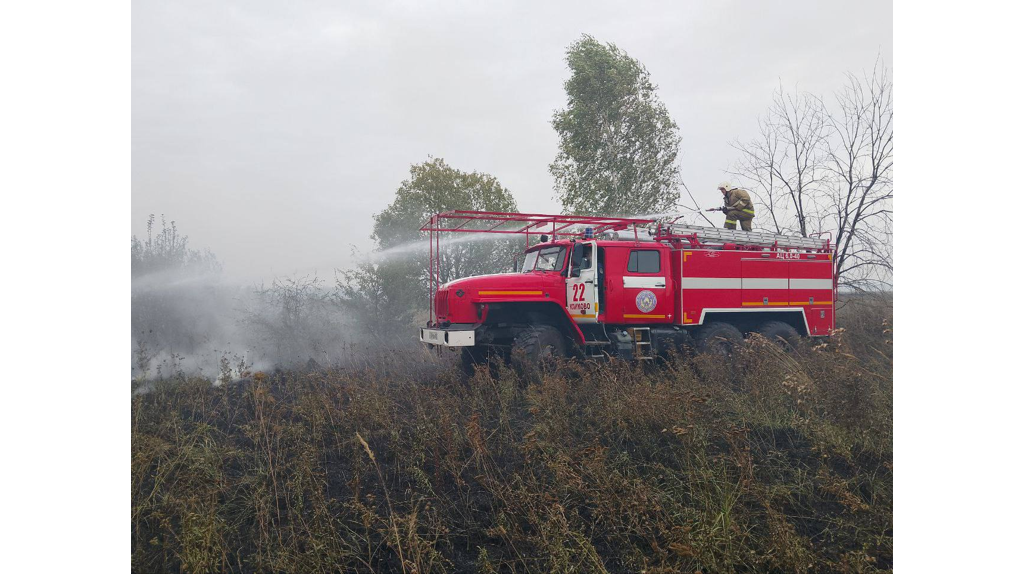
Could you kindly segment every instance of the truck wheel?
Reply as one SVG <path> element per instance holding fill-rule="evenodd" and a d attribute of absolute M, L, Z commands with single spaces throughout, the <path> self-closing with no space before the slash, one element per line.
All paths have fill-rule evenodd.
<path fill-rule="evenodd" d="M 524 362 L 524 366 L 539 365 L 546 361 L 556 357 L 566 357 L 566 342 L 560 331 L 553 327 L 545 325 L 525 327 L 515 336 L 512 346 L 513 359 Z"/>
<path fill-rule="evenodd" d="M 727 357 L 737 347 L 743 343 L 742 333 L 735 327 L 727 323 L 713 322 L 702 327 L 697 337 L 697 347 L 700 352 Z"/>
<path fill-rule="evenodd" d="M 790 324 L 779 321 L 769 321 L 759 327 L 758 332 L 769 340 L 787 350 L 793 349 L 799 341 L 799 333 Z"/>

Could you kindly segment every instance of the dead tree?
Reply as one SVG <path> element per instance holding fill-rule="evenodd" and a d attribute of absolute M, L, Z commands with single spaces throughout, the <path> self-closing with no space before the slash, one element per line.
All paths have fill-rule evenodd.
<path fill-rule="evenodd" d="M 881 285 L 890 287 L 893 267 L 891 240 L 892 235 L 893 163 L 893 85 L 887 68 L 878 60 L 872 73 L 861 78 L 849 73 L 846 87 L 835 95 L 836 102 L 835 113 L 828 114 L 828 123 L 834 135 L 828 145 L 828 168 L 833 177 L 828 200 L 829 214 L 835 233 L 837 275 L 842 283 L 856 289 Z"/>
<path fill-rule="evenodd" d="M 760 134 L 756 140 L 732 145 L 741 155 L 732 173 L 741 178 L 751 191 L 758 206 L 758 220 L 778 233 L 798 233 L 804 236 L 827 232 L 832 234 L 836 248 L 836 275 L 840 285 L 859 290 L 890 287 L 892 274 L 893 112 L 892 82 L 887 69 L 880 59 L 871 73 L 861 78 L 849 73 L 847 85 L 835 95 L 831 111 L 820 98 L 809 94 L 789 95 L 781 88 L 776 91 L 766 115 L 759 119 Z"/>
<path fill-rule="evenodd" d="M 826 112 L 820 99 L 806 94 L 794 96 L 786 93 L 781 86 L 774 94 L 772 103 L 765 116 L 759 119 L 760 136 L 749 143 L 734 142 L 733 147 L 742 153 L 737 166 L 731 173 L 746 181 L 761 208 L 761 212 L 767 214 L 776 233 L 797 233 L 806 237 L 814 228 L 814 219 L 820 215 L 818 203 L 827 174 L 827 141 L 830 131 Z"/>

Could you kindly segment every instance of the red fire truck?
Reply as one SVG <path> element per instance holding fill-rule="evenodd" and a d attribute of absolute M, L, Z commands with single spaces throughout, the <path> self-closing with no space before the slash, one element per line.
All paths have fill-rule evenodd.
<path fill-rule="evenodd" d="M 490 354 L 512 355 L 517 351 L 532 361 L 559 355 L 604 356 L 649 359 L 689 343 L 701 351 L 725 354 L 742 341 L 745 333 L 760 332 L 771 339 L 792 344 L 800 337 L 826 337 L 834 330 L 834 253 L 829 238 L 791 236 L 685 225 L 650 219 L 459 211 L 436 214 L 420 229 L 430 236 L 429 289 L 430 318 L 419 339 L 430 346 L 460 348 L 467 364 L 483 361 Z M 514 272 L 463 278 L 440 285 L 439 281 L 445 233 L 489 233 L 520 234 L 526 237 L 525 256 Z"/>

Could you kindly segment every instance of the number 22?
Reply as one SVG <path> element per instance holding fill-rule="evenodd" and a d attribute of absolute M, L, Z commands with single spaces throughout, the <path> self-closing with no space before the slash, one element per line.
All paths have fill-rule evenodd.
<path fill-rule="evenodd" d="M 584 295 L 585 291 L 585 284 L 581 283 L 573 284 L 574 293 L 573 297 L 573 301 L 584 301 L 585 299 Z"/>

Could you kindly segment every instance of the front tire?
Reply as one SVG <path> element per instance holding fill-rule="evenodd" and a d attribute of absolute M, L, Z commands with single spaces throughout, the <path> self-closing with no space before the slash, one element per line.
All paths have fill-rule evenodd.
<path fill-rule="evenodd" d="M 734 326 L 727 323 L 713 322 L 703 326 L 697 338 L 697 346 L 700 352 L 721 356 L 728 356 L 743 343 L 742 333 Z"/>
<path fill-rule="evenodd" d="M 524 327 L 514 338 L 512 346 L 512 352 L 513 360 L 525 367 L 538 367 L 556 358 L 566 357 L 566 340 L 560 331 L 552 326 L 544 325 Z"/>

